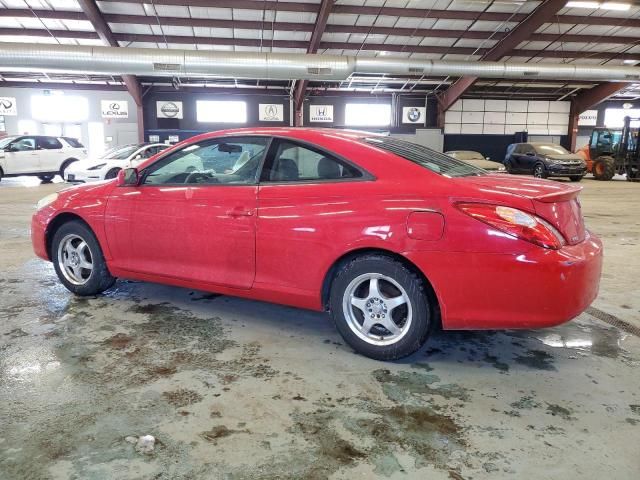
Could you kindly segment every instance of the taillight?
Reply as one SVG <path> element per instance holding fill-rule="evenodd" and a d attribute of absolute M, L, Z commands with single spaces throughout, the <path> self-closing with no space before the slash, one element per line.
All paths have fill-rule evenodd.
<path fill-rule="evenodd" d="M 503 232 L 515 237 L 549 249 L 560 249 L 565 243 L 564 238 L 554 227 L 544 220 L 532 214 L 507 206 L 478 203 L 458 203 L 454 205 L 463 212 L 470 216 Z"/>

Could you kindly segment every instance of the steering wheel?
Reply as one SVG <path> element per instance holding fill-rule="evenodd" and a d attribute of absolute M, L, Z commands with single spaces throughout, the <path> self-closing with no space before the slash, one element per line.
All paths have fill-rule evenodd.
<path fill-rule="evenodd" d="M 185 183 L 198 183 L 196 184 L 203 183 L 217 183 L 217 179 L 209 172 L 200 172 L 196 171 L 196 172 L 189 173 L 184 182 Z M 210 180 L 214 180 L 213 182 Z"/>

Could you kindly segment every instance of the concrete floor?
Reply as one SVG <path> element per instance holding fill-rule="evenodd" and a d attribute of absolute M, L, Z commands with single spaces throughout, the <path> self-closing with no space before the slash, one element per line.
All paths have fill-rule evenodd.
<path fill-rule="evenodd" d="M 482 479 L 488 478 L 555 479 L 638 479 L 640 474 L 640 338 L 585 314 L 561 327 L 536 331 L 437 333 L 423 350 L 403 362 L 381 363 L 358 356 L 345 346 L 326 315 L 159 285 L 121 281 L 107 295 L 88 299 L 75 298 L 59 284 L 51 265 L 32 256 L 28 223 L 35 201 L 62 185 L 40 185 L 33 179 L 4 180 L 0 184 L 0 477 L 4 479 L 220 478 L 231 479 L 315 478 Z M 607 250 L 601 293 L 591 313 L 603 312 L 640 327 L 640 294 L 638 286 L 640 262 L 640 185 L 619 181 L 603 183 L 585 179 L 582 203 L 589 227 L 603 238 Z M 139 454 L 125 436 L 155 435 L 156 447 L 152 454 Z"/>

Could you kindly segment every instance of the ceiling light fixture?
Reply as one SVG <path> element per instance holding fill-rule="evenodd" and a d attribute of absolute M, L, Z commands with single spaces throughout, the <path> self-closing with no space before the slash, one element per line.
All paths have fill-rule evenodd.
<path fill-rule="evenodd" d="M 639 61 L 631 59 L 625 59 L 624 61 L 623 59 L 623 64 L 628 65 L 635 65 L 639 63 Z"/>
<path fill-rule="evenodd" d="M 567 8 L 574 8 L 597 9 L 605 10 L 628 11 L 631 7 L 631 3 L 615 2 L 606 2 L 584 1 L 569 1 L 566 5 Z"/>

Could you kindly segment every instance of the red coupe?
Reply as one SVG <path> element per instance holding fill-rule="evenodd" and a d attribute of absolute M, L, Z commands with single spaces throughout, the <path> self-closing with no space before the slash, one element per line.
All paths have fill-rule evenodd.
<path fill-rule="evenodd" d="M 112 287 L 116 277 L 157 282 L 330 312 L 341 335 L 357 351 L 375 359 L 394 359 L 416 352 L 438 322 L 445 329 L 501 329 L 547 327 L 567 321 L 581 313 L 597 295 L 602 261 L 602 243 L 585 229 L 578 199 L 579 187 L 537 179 L 494 175 L 430 149 L 390 137 L 346 130 L 275 128 L 225 130 L 197 136 L 154 156 L 136 169 L 123 170 L 116 180 L 66 189 L 41 200 L 32 221 L 32 242 L 37 255 L 52 262 L 61 281 L 75 295 L 93 295 Z"/>

